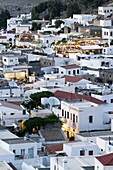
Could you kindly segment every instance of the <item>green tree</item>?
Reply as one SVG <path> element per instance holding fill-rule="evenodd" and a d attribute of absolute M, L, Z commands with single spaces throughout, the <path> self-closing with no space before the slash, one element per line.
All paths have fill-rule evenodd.
<path fill-rule="evenodd" d="M 55 23 L 55 27 L 58 28 L 60 27 L 63 22 L 63 24 L 65 23 L 61 20 L 56 20 Z"/>
<path fill-rule="evenodd" d="M 38 20 L 39 18 L 38 7 L 36 6 L 32 8 L 32 13 L 31 11 L 32 15 L 32 20 Z"/>
<path fill-rule="evenodd" d="M 43 97 L 47 97 L 48 98 L 52 96 L 54 96 L 54 94 L 52 92 L 48 91 L 45 91 L 36 93 L 30 95 L 31 100 L 28 102 L 23 102 L 22 105 L 24 106 L 29 110 L 30 110 L 37 107 L 37 106 L 41 106 L 41 98 Z"/>
<path fill-rule="evenodd" d="M 35 31 L 37 30 L 37 23 L 36 22 L 32 22 L 32 30 Z"/>
<path fill-rule="evenodd" d="M 48 0 L 48 10 L 49 18 L 50 20 L 56 17 L 60 17 L 61 12 L 63 8 L 63 5 L 61 0 Z"/>
<path fill-rule="evenodd" d="M 73 17 L 73 14 L 80 14 L 81 12 L 80 8 L 79 7 L 78 3 L 74 2 L 72 2 L 68 4 L 67 9 L 67 17 Z"/>
<path fill-rule="evenodd" d="M 9 11 L 7 10 L 2 10 L 0 14 L 0 29 L 3 29 L 1 28 L 6 29 L 7 27 L 7 19 L 11 19 L 9 18 L 11 17 Z"/>
<path fill-rule="evenodd" d="M 28 131 L 31 135 L 33 128 L 36 128 L 38 125 L 38 129 L 40 129 L 40 127 L 44 127 L 48 124 L 53 124 L 57 122 L 60 122 L 61 124 L 61 122 L 57 116 L 53 114 L 50 115 L 44 118 L 38 117 L 31 118 L 25 121 L 24 124 L 26 128 L 27 129 L 25 129 L 27 133 Z"/>
<path fill-rule="evenodd" d="M 39 4 L 39 5 L 32 8 L 32 19 L 35 20 L 39 19 L 39 14 L 46 10 L 47 8 L 47 2 L 42 2 L 40 3 Z"/>

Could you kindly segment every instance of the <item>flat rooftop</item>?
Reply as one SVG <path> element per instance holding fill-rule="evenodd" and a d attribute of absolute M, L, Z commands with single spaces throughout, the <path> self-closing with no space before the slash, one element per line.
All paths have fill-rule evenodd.
<path fill-rule="evenodd" d="M 104 137 L 99 137 L 102 139 L 106 141 L 109 141 L 109 138 L 110 137 L 110 142 L 111 141 L 113 141 L 113 136 L 111 136 L 108 137 L 108 136 Z"/>
<path fill-rule="evenodd" d="M 97 45 L 92 45 L 88 46 L 80 46 L 81 49 L 86 50 L 90 50 L 103 49 L 103 48 Z"/>
<path fill-rule="evenodd" d="M 113 132 L 109 131 L 100 131 L 96 132 L 89 132 L 79 133 L 77 134 L 83 137 L 90 137 L 103 136 L 111 136 L 109 135 L 113 136 Z"/>
<path fill-rule="evenodd" d="M 93 167 L 95 163 L 94 162 L 94 157 L 89 156 L 91 157 L 79 157 L 75 156 L 77 157 L 66 157 L 67 165 L 69 169 L 70 170 L 76 170 L 74 169 L 78 170 L 82 169 L 80 168 L 84 166 L 89 167 Z M 59 165 L 60 163 L 61 167 L 63 167 L 64 159 L 65 158 L 59 157 L 58 156 Z"/>
<path fill-rule="evenodd" d="M 83 142 L 79 141 L 77 142 L 71 142 L 65 143 L 65 145 L 73 147 L 79 147 L 88 146 L 97 145 L 95 143 L 87 142 Z"/>
<path fill-rule="evenodd" d="M 26 139 L 22 137 L 23 138 L 19 138 L 9 139 L 4 139 L 2 140 L 8 144 L 15 144 L 28 143 L 34 143 L 36 142 L 32 140 L 27 138 Z"/>
<path fill-rule="evenodd" d="M 77 107 L 79 108 L 77 109 L 82 109 L 91 107 L 93 105 L 94 107 L 94 105 L 90 103 L 92 102 L 83 101 L 79 101 L 81 102 L 76 102 L 71 104 L 72 106 Z"/>

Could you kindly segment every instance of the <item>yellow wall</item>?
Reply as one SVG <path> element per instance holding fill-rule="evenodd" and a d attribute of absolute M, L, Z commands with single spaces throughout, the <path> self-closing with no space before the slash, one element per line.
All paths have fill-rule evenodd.
<path fill-rule="evenodd" d="M 25 72 L 12 72 L 10 73 L 5 73 L 4 76 L 5 78 L 9 78 L 9 79 L 13 78 L 20 79 L 24 79 L 25 77 Z"/>

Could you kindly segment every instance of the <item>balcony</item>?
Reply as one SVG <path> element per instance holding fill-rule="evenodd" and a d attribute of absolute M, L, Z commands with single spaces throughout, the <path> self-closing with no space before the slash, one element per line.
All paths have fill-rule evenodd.
<path fill-rule="evenodd" d="M 33 154 L 32 156 L 27 154 L 25 155 L 15 155 L 15 160 L 28 159 L 34 158 Z"/>
<path fill-rule="evenodd" d="M 15 155 L 15 160 L 24 159 L 25 157 L 25 155 Z"/>

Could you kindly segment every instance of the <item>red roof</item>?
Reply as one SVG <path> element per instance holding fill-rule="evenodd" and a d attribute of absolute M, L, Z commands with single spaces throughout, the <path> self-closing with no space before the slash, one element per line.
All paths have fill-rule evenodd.
<path fill-rule="evenodd" d="M 7 39 L 7 37 L 5 36 L 0 36 L 0 39 Z"/>
<path fill-rule="evenodd" d="M 101 162 L 104 166 L 113 166 L 113 153 L 112 153 L 105 155 L 96 157 L 97 160 Z"/>
<path fill-rule="evenodd" d="M 57 150 L 58 151 L 62 151 L 63 149 L 63 143 L 54 145 L 46 146 L 46 151 L 52 154 L 55 154 Z"/>
<path fill-rule="evenodd" d="M 9 165 L 12 169 L 13 170 L 17 170 L 17 169 L 11 162 L 7 164 L 9 164 Z"/>
<path fill-rule="evenodd" d="M 73 82 L 71 83 L 77 82 L 83 79 L 82 77 L 71 76 L 65 75 L 61 78 L 65 78 L 65 81 L 68 82 Z"/>
<path fill-rule="evenodd" d="M 68 69 L 79 68 L 79 66 L 75 64 L 71 65 L 65 66 L 60 66 L 63 68 Z"/>
<path fill-rule="evenodd" d="M 14 30 L 10 30 L 6 32 L 10 34 L 15 34 L 17 32 Z"/>
<path fill-rule="evenodd" d="M 105 104 L 107 103 L 103 101 L 90 96 L 78 94 L 76 94 L 68 92 L 57 90 L 54 94 L 54 96 L 58 98 L 70 100 L 82 99 L 98 104 Z"/>

